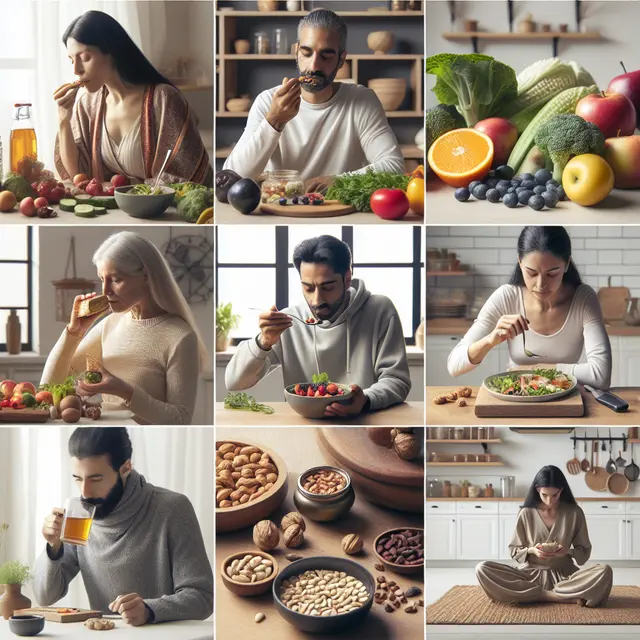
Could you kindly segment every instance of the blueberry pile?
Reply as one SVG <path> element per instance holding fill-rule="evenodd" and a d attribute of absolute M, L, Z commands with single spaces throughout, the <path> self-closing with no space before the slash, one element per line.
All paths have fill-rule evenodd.
<path fill-rule="evenodd" d="M 554 209 L 559 201 L 567 199 L 564 189 L 557 181 L 552 179 L 552 173 L 546 169 L 540 169 L 533 175 L 529 173 L 524 173 L 516 177 L 512 168 L 506 165 L 501 165 L 483 181 L 473 181 L 468 186 L 456 189 L 455 194 L 456 201 L 465 202 L 472 196 L 479 200 L 487 200 L 492 203 L 497 203 L 501 201 L 509 208 L 515 208 L 519 205 L 528 206 L 537 211 L 547 208 Z"/>

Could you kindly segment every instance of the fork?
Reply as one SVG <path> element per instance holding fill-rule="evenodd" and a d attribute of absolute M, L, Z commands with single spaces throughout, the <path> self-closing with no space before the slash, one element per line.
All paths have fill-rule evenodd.
<path fill-rule="evenodd" d="M 300 318 L 294 315 L 290 314 L 285 314 L 289 317 L 293 319 L 297 320 L 302 323 L 306 326 L 311 326 L 316 325 L 321 323 L 321 321 L 319 322 L 308 323 Z M 249 308 L 249 310 L 260 311 L 260 312 L 264 311 L 264 309 L 254 308 Z"/>

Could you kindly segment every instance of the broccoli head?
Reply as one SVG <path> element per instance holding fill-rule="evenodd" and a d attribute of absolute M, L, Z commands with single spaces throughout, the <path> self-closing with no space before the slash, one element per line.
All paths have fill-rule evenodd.
<path fill-rule="evenodd" d="M 605 143 L 604 135 L 598 127 L 592 123 L 585 121 L 582 117 L 572 114 L 561 114 L 554 117 L 538 129 L 535 138 L 535 145 L 553 162 L 553 179 L 562 182 L 562 173 L 567 163 L 572 157 L 585 154 L 592 154 L 603 155 Z"/>
<path fill-rule="evenodd" d="M 466 126 L 464 120 L 457 111 L 455 107 L 451 105 L 440 105 L 428 110 L 425 115 L 426 137 L 426 147 L 427 151 L 436 139 L 442 135 L 452 130 Z"/>

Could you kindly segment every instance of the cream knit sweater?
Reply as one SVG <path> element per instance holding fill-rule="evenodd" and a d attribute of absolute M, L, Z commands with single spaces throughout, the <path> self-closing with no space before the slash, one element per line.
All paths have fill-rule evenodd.
<path fill-rule="evenodd" d="M 69 375 L 75 375 L 86 370 L 86 356 L 90 355 L 101 363 L 105 369 L 135 387 L 130 403 L 114 396 L 104 395 L 104 408 L 108 410 L 131 410 L 134 420 L 140 424 L 173 425 L 190 424 L 195 406 L 199 374 L 198 369 L 198 344 L 196 335 L 186 322 L 179 317 L 168 314 L 149 319 L 137 320 L 128 313 L 112 314 L 96 325 L 81 339 L 73 336 L 65 329 L 49 356 L 45 365 L 41 383 L 60 383 Z"/>

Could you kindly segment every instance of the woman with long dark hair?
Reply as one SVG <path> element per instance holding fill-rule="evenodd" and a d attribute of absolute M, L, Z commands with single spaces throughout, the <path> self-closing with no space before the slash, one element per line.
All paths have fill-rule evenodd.
<path fill-rule="evenodd" d="M 63 85 L 54 94 L 59 114 L 59 130 L 55 151 L 56 170 L 63 179 L 71 179 L 80 172 L 104 182 L 116 174 L 123 174 L 139 182 L 155 180 L 169 151 L 171 155 L 162 178 L 163 182 L 180 182 L 189 181 L 212 185 L 213 173 L 208 156 L 187 103 L 180 91 L 152 65 L 121 25 L 108 14 L 98 11 L 88 11 L 73 21 L 66 30 L 62 39 L 78 81 Z"/>
<path fill-rule="evenodd" d="M 512 558 L 519 564 L 517 568 L 497 562 L 485 561 L 476 566 L 476 575 L 481 586 L 491 600 L 508 603 L 551 602 L 575 603 L 581 606 L 595 607 L 606 603 L 612 587 L 612 568 L 605 564 L 598 564 L 582 569 L 577 568 L 589 560 L 592 548 L 589 538 L 584 512 L 577 504 L 565 477 L 557 466 L 544 466 L 535 476 L 518 516 L 515 532 L 509 546 Z"/>
<path fill-rule="evenodd" d="M 562 226 L 528 226 L 522 230 L 517 243 L 517 262 L 508 284 L 501 286 L 487 300 L 474 323 L 448 357 L 448 371 L 454 377 L 475 369 L 493 348 L 508 340 L 510 365 L 534 365 L 540 361 L 555 365 L 558 370 L 575 376 L 579 382 L 607 390 L 610 385 L 612 364 L 610 344 L 597 295 L 591 287 L 583 283 L 572 258 L 570 236 Z M 526 332 L 526 351 L 543 356 L 543 360 L 534 359 L 526 355 L 524 337 L 515 339 Z"/>

